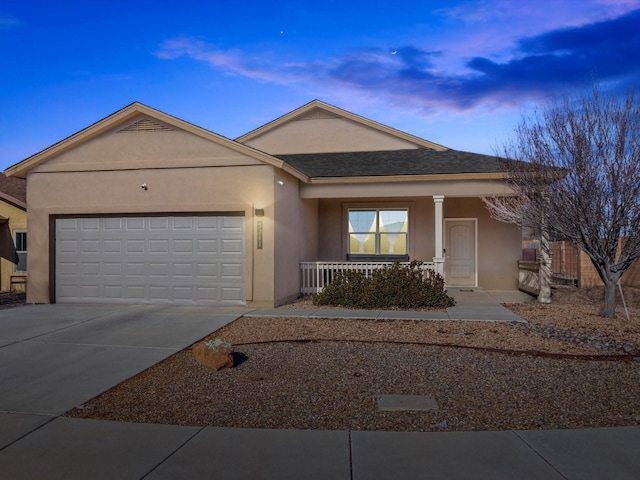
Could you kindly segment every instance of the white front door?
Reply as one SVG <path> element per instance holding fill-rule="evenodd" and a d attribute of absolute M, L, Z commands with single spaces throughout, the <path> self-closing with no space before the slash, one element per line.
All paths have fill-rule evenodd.
<path fill-rule="evenodd" d="M 452 286 L 477 286 L 476 236 L 476 219 L 445 219 L 445 280 L 447 285 Z"/>

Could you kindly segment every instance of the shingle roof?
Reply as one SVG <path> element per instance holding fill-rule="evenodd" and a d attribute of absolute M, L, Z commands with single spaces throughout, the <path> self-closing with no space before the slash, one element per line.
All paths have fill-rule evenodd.
<path fill-rule="evenodd" d="M 493 173 L 505 171 L 501 166 L 502 159 L 498 157 L 455 150 L 438 151 L 425 149 L 410 149 L 408 150 L 353 152 L 301 154 L 289 154 L 275 155 L 312 178 L 325 177 L 393 176 L 404 175 L 422 175 L 472 173 Z"/>
<path fill-rule="evenodd" d="M 20 178 L 8 177 L 3 173 L 0 172 L 0 193 L 3 193 L 20 201 L 26 204 L 26 180 Z"/>

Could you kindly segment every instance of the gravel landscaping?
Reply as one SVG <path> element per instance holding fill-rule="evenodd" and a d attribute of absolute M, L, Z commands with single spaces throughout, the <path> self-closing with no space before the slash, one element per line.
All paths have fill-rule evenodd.
<path fill-rule="evenodd" d="M 599 317 L 602 289 L 554 289 L 554 305 L 510 304 L 506 306 L 529 322 L 524 324 L 482 322 L 276 318 L 241 318 L 217 332 L 210 338 L 223 338 L 234 345 L 236 366 L 216 372 L 196 363 L 188 348 L 67 414 L 74 417 L 201 426 L 350 430 L 439 431 L 572 428 L 640 425 L 640 291 L 624 290 L 632 320 L 628 321 L 621 307 L 616 320 Z M 377 400 L 383 395 L 423 395 L 435 398 L 439 409 L 423 411 L 380 411 Z M 295 307 L 311 306 L 302 300 Z"/>

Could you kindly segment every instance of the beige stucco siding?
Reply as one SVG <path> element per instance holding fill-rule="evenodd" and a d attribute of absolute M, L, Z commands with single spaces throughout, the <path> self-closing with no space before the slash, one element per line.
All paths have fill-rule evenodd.
<path fill-rule="evenodd" d="M 275 235 L 274 242 L 274 298 L 276 304 L 283 302 L 299 291 L 299 282 L 298 277 L 299 263 L 301 256 L 301 239 L 300 235 L 302 228 L 301 207 L 298 192 L 298 181 L 284 173 L 279 173 L 274 184 L 275 209 L 273 218 Z"/>
<path fill-rule="evenodd" d="M 353 181 L 348 183 L 337 183 L 331 184 L 321 183 L 301 185 L 301 198 L 378 198 L 411 197 L 420 197 L 438 195 L 445 195 L 445 197 L 470 197 L 513 194 L 513 192 L 501 182 L 494 180 L 454 180 L 438 181 L 434 180 L 429 182 L 407 181 L 374 183 Z"/>
<path fill-rule="evenodd" d="M 275 207 L 274 221 L 275 225 L 274 266 L 274 300 L 276 305 L 288 302 L 297 297 L 300 292 L 300 269 L 299 262 L 307 260 L 316 260 L 318 245 L 318 202 L 314 200 L 299 200 L 299 181 L 284 172 L 277 172 L 275 186 Z"/>
<path fill-rule="evenodd" d="M 323 199 L 319 201 L 319 245 L 317 261 L 346 261 L 347 215 L 349 208 L 409 208 L 409 259 L 431 262 L 435 253 L 435 212 L 433 197 L 382 199 L 370 198 Z M 478 286 L 491 290 L 511 290 L 517 288 L 517 263 L 521 255 L 521 231 L 515 226 L 498 222 L 492 219 L 479 198 L 444 198 L 444 218 L 470 218 L 477 219 L 478 231 Z"/>
<path fill-rule="evenodd" d="M 478 286 L 488 290 L 517 290 L 518 273 L 516 264 L 521 257 L 521 230 L 515 225 L 499 222 L 491 218 L 481 199 L 477 198 L 444 198 L 444 213 L 445 219 L 458 218 L 477 218 L 477 232 Z"/>
<path fill-rule="evenodd" d="M 246 223 L 246 293 L 248 301 L 271 303 L 273 298 L 273 224 L 268 222 L 263 226 L 264 248 L 259 252 L 255 252 L 254 229 L 254 206 L 265 208 L 265 218 L 273 218 L 273 200 L 274 168 L 268 165 L 245 167 L 166 169 L 147 169 L 131 171 L 73 172 L 36 172 L 29 174 L 27 181 L 29 210 L 29 276 L 28 301 L 32 303 L 49 303 L 50 246 L 49 225 L 51 216 L 60 215 L 89 214 L 99 216 L 133 213 L 156 213 L 160 214 L 181 213 L 244 212 Z M 144 182 L 148 186 L 146 191 L 139 186 Z"/>
<path fill-rule="evenodd" d="M 360 151 L 395 150 L 418 148 L 415 143 L 378 131 L 344 118 L 322 118 L 320 119 L 306 119 L 291 121 L 246 142 L 245 144 L 265 152 L 275 154 Z"/>
<path fill-rule="evenodd" d="M 119 126 L 103 135 L 88 140 L 39 166 L 34 170 L 41 172 L 70 171 L 129 170 L 151 168 L 183 168 L 209 166 L 218 166 L 259 165 L 263 163 L 222 145 L 220 145 L 187 132 L 178 130 L 151 132 L 119 132 L 123 126 Z"/>

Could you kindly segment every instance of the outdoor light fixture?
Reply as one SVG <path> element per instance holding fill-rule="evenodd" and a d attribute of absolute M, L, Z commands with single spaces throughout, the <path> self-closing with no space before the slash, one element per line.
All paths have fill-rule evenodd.
<path fill-rule="evenodd" d="M 258 217 L 263 217 L 264 215 L 264 209 L 256 209 L 255 211 L 255 215 Z"/>
<path fill-rule="evenodd" d="M 277 180 L 277 181 L 276 183 L 281 186 L 285 184 L 284 183 L 282 180 Z"/>
<path fill-rule="evenodd" d="M 140 186 L 143 190 L 147 191 L 148 189 L 147 185 L 148 184 L 144 183 Z"/>

